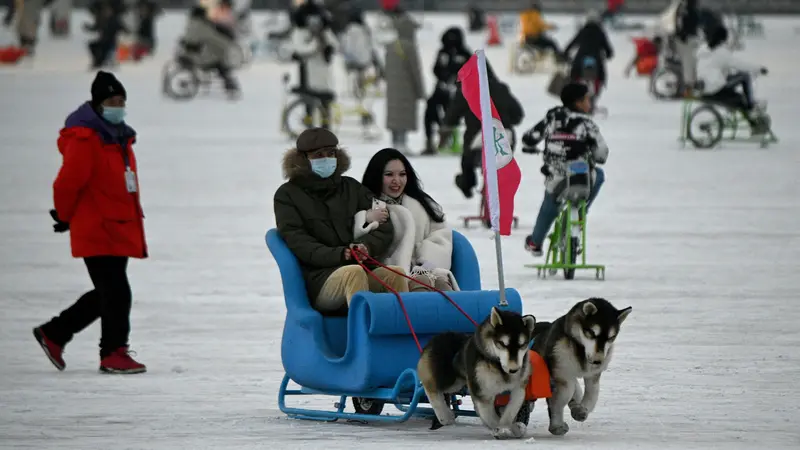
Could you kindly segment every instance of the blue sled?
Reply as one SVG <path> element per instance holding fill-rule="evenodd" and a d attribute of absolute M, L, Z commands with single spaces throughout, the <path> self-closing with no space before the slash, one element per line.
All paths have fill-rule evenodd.
<path fill-rule="evenodd" d="M 280 410 L 292 418 L 328 421 L 347 419 L 362 421 L 403 422 L 414 416 L 433 417 L 433 409 L 419 407 L 419 403 L 429 403 L 415 371 L 420 354 L 411 334 L 404 314 L 394 294 L 386 293 L 359 292 L 353 296 L 347 317 L 325 317 L 311 307 L 299 263 L 275 228 L 267 231 L 266 242 L 280 269 L 287 311 L 281 346 L 282 362 L 286 373 L 280 387 L 278 401 Z M 460 233 L 453 231 L 453 259 L 451 269 L 462 290 L 447 293 L 470 317 L 479 322 L 485 319 L 493 306 L 499 306 L 499 291 L 482 291 L 477 257 L 468 240 Z M 434 292 L 402 293 L 403 301 L 417 336 L 423 346 L 435 335 L 447 331 L 474 333 L 475 326 L 444 297 Z M 286 395 L 325 395 L 339 397 L 334 411 L 315 410 L 285 406 Z M 520 294 L 514 289 L 506 289 L 507 309 L 522 313 Z M 361 413 L 344 412 L 347 397 L 351 397 L 360 404 L 378 404 L 377 408 L 360 407 Z M 402 415 L 379 415 L 383 404 L 394 404 Z M 475 416 L 474 411 L 461 410 L 455 402 L 452 407 L 458 415 Z M 289 380 L 299 385 L 301 389 L 288 389 Z"/>

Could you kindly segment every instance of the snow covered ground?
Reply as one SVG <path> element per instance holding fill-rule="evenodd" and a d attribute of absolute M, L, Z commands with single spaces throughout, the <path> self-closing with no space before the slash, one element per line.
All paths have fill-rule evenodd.
<path fill-rule="evenodd" d="M 564 437 L 549 436 L 545 409 L 538 405 L 529 428 L 530 441 L 496 442 L 476 421 L 462 418 L 456 426 L 430 433 L 426 420 L 396 425 L 321 424 L 288 419 L 277 409 L 276 394 L 281 377 L 280 346 L 284 307 L 278 270 L 262 239 L 273 223 L 272 194 L 282 181 L 279 160 L 290 143 L 278 134 L 280 79 L 285 67 L 261 61 L 240 74 L 245 97 L 234 104 L 214 95 L 187 103 L 175 103 L 160 96 L 160 70 L 184 24 L 184 15 L 171 13 L 159 23 L 160 51 L 155 59 L 116 71 L 129 92 L 129 122 L 139 133 L 137 148 L 151 259 L 131 263 L 129 273 L 134 292 L 131 344 L 150 371 L 144 375 L 124 377 L 97 375 L 97 323 L 77 338 L 66 349 L 67 370 L 59 374 L 34 342 L 30 329 L 58 312 L 91 286 L 82 262 L 70 258 L 68 236 L 53 234 L 47 213 L 52 201 L 51 184 L 61 161 L 54 142 L 65 115 L 89 96 L 90 74 L 83 35 L 55 42 L 43 31 L 39 54 L 33 65 L 0 68 L 0 208 L 2 220 L 0 243 L 0 448 L 126 449 L 277 448 L 418 448 L 433 444 L 440 448 L 502 448 L 530 444 L 561 449 L 762 449 L 799 448 L 797 381 L 800 376 L 800 311 L 797 306 L 800 199 L 800 132 L 795 128 L 800 89 L 797 76 L 795 19 L 767 19 L 767 38 L 748 40 L 742 56 L 769 66 L 770 76 L 757 80 L 756 95 L 767 100 L 780 143 L 767 150 L 732 143 L 713 151 L 682 150 L 677 143 L 680 103 L 655 103 L 646 93 L 646 80 L 620 76 L 633 50 L 628 34 L 611 35 L 618 56 L 610 63 L 611 83 L 602 101 L 611 114 L 599 124 L 611 148 L 606 183 L 590 218 L 590 256 L 608 266 L 606 282 L 595 281 L 591 273 L 579 274 L 576 281 L 538 280 L 521 245 L 534 220 L 543 191 L 539 157 L 517 154 L 525 178 L 516 199 L 521 225 L 504 243 L 507 284 L 522 293 L 525 311 L 547 321 L 565 312 L 575 302 L 593 295 L 607 298 L 618 307 L 634 306 L 619 338 L 614 361 L 604 378 L 598 407 L 586 423 L 570 422 L 571 432 Z M 463 230 L 459 217 L 477 210 L 476 200 L 465 200 L 452 184 L 459 160 L 444 156 L 413 161 L 428 191 L 444 205 L 452 226 L 467 234 L 480 256 L 484 287 L 497 288 L 493 245 L 484 229 Z M 487 54 L 526 107 L 528 127 L 555 103 L 544 94 L 548 76 L 508 77 L 506 49 L 492 49 Z M 419 39 L 428 81 L 439 34 L 450 23 L 463 24 L 463 16 L 428 15 Z M 354 159 L 350 175 L 360 179 L 370 155 L 390 141 L 365 145 L 346 133 L 341 134 Z M 557 38 L 563 45 L 572 33 L 572 17 L 560 17 Z M 483 35 L 469 37 L 473 48 L 482 45 Z M 311 404 L 330 405 L 335 399 L 318 398 Z M 379 123 L 383 123 L 383 104 L 378 102 Z M 422 147 L 421 133 L 412 140 Z"/>

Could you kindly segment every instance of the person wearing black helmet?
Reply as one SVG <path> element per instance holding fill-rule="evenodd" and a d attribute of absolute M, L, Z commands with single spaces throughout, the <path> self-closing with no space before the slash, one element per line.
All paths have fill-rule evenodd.
<path fill-rule="evenodd" d="M 587 210 L 596 197 L 605 179 L 604 172 L 595 164 L 605 164 L 609 150 L 597 126 L 588 114 L 591 108 L 591 97 L 588 87 L 581 83 L 571 82 L 562 89 L 560 97 L 563 105 L 549 110 L 541 121 L 523 135 L 522 140 L 524 153 L 539 153 L 537 146 L 540 142 L 545 141 L 543 156 L 544 164 L 541 171 L 545 177 L 545 194 L 531 235 L 526 237 L 525 248 L 535 256 L 541 256 L 544 240 L 559 212 L 559 204 L 557 199 L 565 187 L 566 172 L 569 163 L 575 161 L 586 161 L 592 169 L 592 182 L 591 193 L 587 201 Z"/>

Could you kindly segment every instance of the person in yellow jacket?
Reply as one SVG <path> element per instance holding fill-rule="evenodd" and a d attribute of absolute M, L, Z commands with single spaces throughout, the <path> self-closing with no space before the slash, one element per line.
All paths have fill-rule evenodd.
<path fill-rule="evenodd" d="M 529 8 L 520 13 L 520 23 L 522 39 L 525 45 L 539 49 L 551 49 L 558 60 L 564 60 L 563 55 L 556 42 L 546 34 L 547 31 L 556 29 L 555 25 L 544 21 L 541 12 L 541 3 L 537 0 L 533 0 Z"/>

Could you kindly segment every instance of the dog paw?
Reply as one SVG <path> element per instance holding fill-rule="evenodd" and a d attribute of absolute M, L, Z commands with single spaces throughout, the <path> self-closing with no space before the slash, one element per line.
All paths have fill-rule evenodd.
<path fill-rule="evenodd" d="M 444 413 L 440 416 L 438 413 L 437 417 L 441 426 L 446 426 L 451 425 L 455 423 L 455 415 L 453 411 L 451 410 L 446 410 L 448 411 Z"/>
<path fill-rule="evenodd" d="M 549 427 L 549 432 L 554 435 L 559 436 L 565 435 L 569 430 L 569 428 L 568 424 L 564 423 L 563 424 L 555 425 L 551 424 Z"/>
<path fill-rule="evenodd" d="M 512 424 L 509 430 L 514 438 L 521 438 L 525 435 L 527 428 L 526 424 L 522 422 L 517 422 L 513 424 Z"/>
<path fill-rule="evenodd" d="M 585 406 L 581 405 L 576 406 L 571 408 L 571 415 L 573 419 L 579 422 L 583 422 L 588 418 L 589 412 Z"/>
<path fill-rule="evenodd" d="M 502 440 L 510 439 L 515 437 L 512 430 L 508 428 L 492 428 L 492 434 L 495 439 Z"/>

